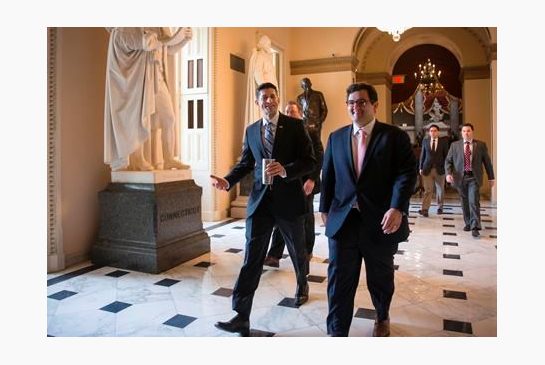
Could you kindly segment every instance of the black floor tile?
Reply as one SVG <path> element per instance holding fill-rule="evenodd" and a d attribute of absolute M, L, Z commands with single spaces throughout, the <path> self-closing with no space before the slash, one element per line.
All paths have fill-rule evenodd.
<path fill-rule="evenodd" d="M 85 267 L 66 274 L 61 275 L 57 277 L 47 280 L 47 286 L 55 285 L 56 284 L 73 278 L 84 274 L 101 268 L 105 266 L 103 265 L 90 265 L 92 266 Z"/>
<path fill-rule="evenodd" d="M 113 313 L 117 313 L 131 306 L 132 304 L 116 301 L 114 302 L 109 304 L 99 309 L 101 310 Z"/>
<path fill-rule="evenodd" d="M 245 229 L 245 227 L 243 226 L 235 226 L 231 228 L 234 229 L 239 229 L 237 230 Z"/>
<path fill-rule="evenodd" d="M 445 246 L 458 246 L 458 243 L 454 242 L 444 241 L 443 244 Z"/>
<path fill-rule="evenodd" d="M 272 337 L 276 334 L 275 333 L 261 330 L 255 329 L 250 329 L 250 337 Z"/>
<path fill-rule="evenodd" d="M 449 221 L 453 221 L 455 219 L 451 217 L 444 217 L 441 219 Z"/>
<path fill-rule="evenodd" d="M 490 219 L 483 219 L 480 221 L 488 223 L 492 223 L 493 221 Z"/>
<path fill-rule="evenodd" d="M 325 259 L 322 263 L 329 264 L 329 259 Z"/>
<path fill-rule="evenodd" d="M 229 248 L 229 249 L 224 252 L 233 253 L 238 253 L 244 250 L 240 249 L 232 248 Z"/>
<path fill-rule="evenodd" d="M 444 227 L 453 228 L 456 226 L 453 224 L 443 224 L 442 226 Z"/>
<path fill-rule="evenodd" d="M 181 281 L 179 280 L 170 279 L 166 278 L 166 279 L 161 280 L 155 283 L 155 285 L 163 286 L 165 287 L 169 287 Z"/>
<path fill-rule="evenodd" d="M 409 215 L 408 218 L 413 218 L 411 219 L 419 218 L 417 216 L 413 216 Z"/>
<path fill-rule="evenodd" d="M 443 326 L 444 330 L 449 331 L 459 332 L 460 333 L 473 334 L 472 328 L 472 324 L 469 322 L 464 322 L 453 320 L 445 320 L 444 318 L 443 322 L 444 328 Z"/>
<path fill-rule="evenodd" d="M 465 292 L 448 290 L 443 290 L 443 297 L 446 298 L 458 299 L 467 300 L 467 296 Z"/>
<path fill-rule="evenodd" d="M 415 225 L 415 222 L 408 222 L 409 225 Z"/>
<path fill-rule="evenodd" d="M 399 265 L 394 265 L 394 270 L 398 270 L 399 269 Z"/>
<path fill-rule="evenodd" d="M 222 287 L 213 292 L 212 295 L 222 296 L 225 297 L 229 297 L 232 295 L 233 291 L 233 289 L 225 288 Z"/>
<path fill-rule="evenodd" d="M 374 309 L 362 308 L 358 308 L 354 316 L 354 317 L 359 318 L 369 319 L 374 320 L 376 317 L 376 312 Z"/>
<path fill-rule="evenodd" d="M 282 259 L 288 258 L 290 256 L 287 254 L 282 254 Z"/>
<path fill-rule="evenodd" d="M 320 236 L 321 234 L 322 233 L 316 232 L 315 231 L 315 236 Z"/>
<path fill-rule="evenodd" d="M 485 213 L 481 213 L 481 216 L 490 216 L 490 215 Z"/>
<path fill-rule="evenodd" d="M 111 272 L 105 275 L 108 276 L 117 278 L 125 275 L 130 273 L 131 272 L 121 270 L 118 270 Z"/>
<path fill-rule="evenodd" d="M 497 235 L 489 235 L 490 238 L 497 238 Z"/>
<path fill-rule="evenodd" d="M 448 259 L 459 259 L 457 260 L 461 259 L 461 256 L 458 254 L 443 254 L 443 258 Z"/>
<path fill-rule="evenodd" d="M 400 255 L 404 255 L 405 251 L 406 250 L 398 249 L 396 253 L 396 254 Z"/>
<path fill-rule="evenodd" d="M 297 308 L 294 303 L 295 303 L 295 299 L 293 298 L 289 298 L 287 297 L 283 299 L 276 305 L 292 308 Z"/>
<path fill-rule="evenodd" d="M 309 275 L 308 274 L 307 278 L 309 282 L 321 283 L 325 281 L 326 277 L 325 276 Z"/>
<path fill-rule="evenodd" d="M 53 299 L 58 300 L 62 300 L 77 294 L 77 292 L 74 292 L 66 290 L 63 290 L 56 293 L 50 295 L 47 297 Z"/>
<path fill-rule="evenodd" d="M 191 323 L 197 319 L 197 318 L 194 317 L 177 314 L 168 320 L 163 323 L 163 324 L 179 328 L 184 328 Z"/>
<path fill-rule="evenodd" d="M 205 261 L 203 261 L 199 263 L 194 265 L 194 267 L 199 267 L 208 268 L 210 266 L 214 265 L 213 263 Z"/>
<path fill-rule="evenodd" d="M 485 229 L 490 230 L 497 230 L 497 227 L 493 226 L 485 226 Z"/>
<path fill-rule="evenodd" d="M 443 275 L 456 276 L 458 276 L 462 277 L 463 276 L 463 272 L 459 270 L 450 270 L 444 269 L 443 271 Z"/>
<path fill-rule="evenodd" d="M 443 235 L 453 236 L 457 236 L 457 233 L 451 232 L 443 232 Z"/>
<path fill-rule="evenodd" d="M 216 234 L 209 236 L 213 238 L 218 238 L 225 237 L 225 235 L 221 234 Z"/>

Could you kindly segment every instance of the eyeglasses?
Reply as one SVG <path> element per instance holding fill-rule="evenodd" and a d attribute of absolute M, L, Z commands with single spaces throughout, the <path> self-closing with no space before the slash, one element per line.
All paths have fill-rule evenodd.
<path fill-rule="evenodd" d="M 371 102 L 368 100 L 363 99 L 359 99 L 357 100 L 348 100 L 346 103 L 347 105 L 351 107 L 355 105 L 362 108 L 366 106 L 368 102 L 369 103 Z"/>

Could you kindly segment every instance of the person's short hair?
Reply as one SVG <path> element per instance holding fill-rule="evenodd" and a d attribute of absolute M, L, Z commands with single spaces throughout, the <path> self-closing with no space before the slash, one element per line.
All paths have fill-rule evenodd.
<path fill-rule="evenodd" d="M 267 82 L 261 84 L 257 87 L 255 97 L 256 95 L 256 99 L 258 99 L 261 90 L 270 89 L 270 88 L 274 89 L 277 95 L 278 95 L 278 90 L 276 86 L 273 83 Z"/>
<path fill-rule="evenodd" d="M 299 107 L 299 104 L 296 102 L 292 100 L 289 100 L 288 102 L 287 100 L 286 107 L 290 105 L 295 105 L 299 111 L 300 108 Z"/>
<path fill-rule="evenodd" d="M 465 123 L 462 125 L 462 129 L 464 127 L 470 127 L 473 132 L 474 130 L 474 126 L 470 123 Z"/>
<path fill-rule="evenodd" d="M 431 128 L 436 128 L 439 132 L 439 127 L 435 124 L 431 124 L 428 128 L 429 131 Z"/>
<path fill-rule="evenodd" d="M 350 94 L 358 91 L 365 90 L 366 90 L 369 96 L 370 102 L 374 103 L 378 101 L 378 95 L 376 90 L 372 85 L 364 83 L 354 83 L 350 85 L 349 85 L 347 89 L 346 90 L 346 95 L 347 101 Z"/>

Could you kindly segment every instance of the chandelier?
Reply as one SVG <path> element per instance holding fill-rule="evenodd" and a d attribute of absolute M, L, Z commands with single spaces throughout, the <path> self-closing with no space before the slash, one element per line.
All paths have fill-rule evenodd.
<path fill-rule="evenodd" d="M 402 27 L 396 28 L 394 27 L 390 28 L 386 27 L 382 28 L 383 27 L 377 27 L 377 29 L 383 32 L 387 33 L 391 35 L 394 42 L 398 42 L 401 38 L 401 34 L 405 32 L 407 30 L 411 28 L 407 27 Z"/>
<path fill-rule="evenodd" d="M 418 72 L 413 73 L 418 84 L 419 89 L 426 94 L 433 93 L 439 90 L 443 90 L 443 87 L 439 81 L 441 70 L 436 72 L 436 67 L 434 63 L 433 65 L 429 57 L 426 63 L 418 65 L 419 69 Z"/>

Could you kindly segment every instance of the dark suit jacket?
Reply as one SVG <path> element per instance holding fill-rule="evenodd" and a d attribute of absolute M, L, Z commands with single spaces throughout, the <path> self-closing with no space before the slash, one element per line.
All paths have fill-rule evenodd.
<path fill-rule="evenodd" d="M 300 120 L 280 114 L 276 131 L 272 154 L 272 158 L 283 165 L 287 174 L 286 179 L 276 175 L 273 181 L 272 188 L 270 188 L 272 211 L 279 216 L 287 219 L 304 214 L 306 210 L 301 178 L 306 174 L 311 173 L 316 167 L 316 161 L 309 136 Z M 229 183 L 231 188 L 253 169 L 254 173 L 254 183 L 249 198 L 247 210 L 248 218 L 254 213 L 266 193 L 268 186 L 262 184 L 262 160 L 265 156 L 261 133 L 262 118 L 246 128 L 243 149 L 240 161 L 225 178 Z"/>
<path fill-rule="evenodd" d="M 494 180 L 494 173 L 492 164 L 488 153 L 486 144 L 484 142 L 473 139 L 472 163 L 471 163 L 474 176 L 479 186 L 482 186 L 483 171 L 482 166 L 484 166 L 489 180 Z M 459 188 L 463 178 L 464 168 L 464 142 L 462 138 L 460 140 L 452 143 L 445 161 L 445 169 L 447 174 L 452 174 L 454 179 L 453 186 Z"/>
<path fill-rule="evenodd" d="M 374 240 L 378 242 L 398 243 L 407 239 L 409 232 L 407 216 L 410 198 L 413 192 L 416 180 L 416 160 L 407 134 L 397 127 L 376 121 L 367 148 L 360 176 L 357 180 L 353 162 L 351 141 L 352 123 L 332 133 L 329 138 L 323 161 L 320 212 L 328 213 L 326 228 L 326 235 L 331 238 L 340 230 L 356 199 L 360 208 L 360 213 L 366 229 Z M 404 213 L 401 227 L 393 234 L 387 235 L 382 232 L 381 221 L 386 211 L 391 208 L 397 208 Z"/>
<path fill-rule="evenodd" d="M 324 151 L 322 142 L 321 142 L 319 134 L 315 131 L 309 131 L 309 135 L 311 139 L 315 157 L 317 162 L 315 170 L 310 174 L 303 177 L 303 183 L 309 178 L 313 180 L 315 184 L 312 194 L 318 194 L 320 191 L 321 181 L 320 177 L 322 164 L 323 162 Z"/>
<path fill-rule="evenodd" d="M 431 141 L 429 137 L 423 140 L 419 163 L 419 169 L 422 170 L 424 175 L 428 175 L 434 166 L 437 170 L 438 174 L 443 175 L 445 174 L 444 163 L 448 153 L 449 147 L 448 140 L 442 137 L 437 139 L 437 144 L 435 152 L 431 151 Z"/>

